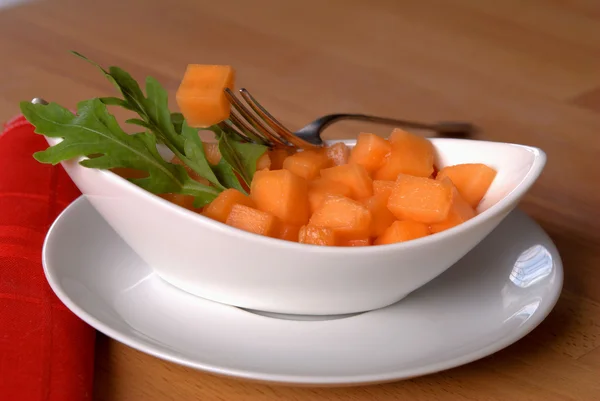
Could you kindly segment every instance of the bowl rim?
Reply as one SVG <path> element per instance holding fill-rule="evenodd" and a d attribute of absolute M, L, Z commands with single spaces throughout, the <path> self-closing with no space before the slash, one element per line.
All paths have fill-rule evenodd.
<path fill-rule="evenodd" d="M 200 224 L 211 230 L 218 230 L 234 238 L 252 241 L 257 245 L 277 247 L 282 250 L 290 250 L 324 254 L 344 255 L 349 252 L 353 254 L 394 253 L 410 248 L 430 245 L 445 241 L 449 238 L 456 236 L 485 221 L 501 214 L 514 202 L 519 200 L 529 189 L 537 179 L 543 170 L 547 159 L 546 153 L 542 149 L 533 146 L 504 142 L 487 141 L 470 139 L 446 138 L 427 138 L 433 142 L 475 142 L 486 143 L 523 148 L 533 154 L 533 162 L 529 170 L 515 188 L 494 204 L 468 221 L 444 231 L 409 241 L 384 245 L 357 247 L 329 246 L 321 246 L 309 244 L 304 244 L 265 236 L 248 232 L 211 219 L 199 213 L 184 208 L 169 201 L 138 186 L 126 179 L 109 170 L 91 169 L 104 178 L 112 181 L 117 185 L 138 194 L 149 202 L 153 202 L 159 207 L 166 207 L 173 213 L 177 213 L 188 219 L 192 219 L 193 224 Z M 356 144 L 356 139 L 325 140 L 326 145 L 342 142 L 348 145 Z M 46 138 L 51 145 L 58 143 L 61 139 L 53 138 Z M 87 168 L 78 164 L 79 159 L 76 163 L 78 168 Z"/>

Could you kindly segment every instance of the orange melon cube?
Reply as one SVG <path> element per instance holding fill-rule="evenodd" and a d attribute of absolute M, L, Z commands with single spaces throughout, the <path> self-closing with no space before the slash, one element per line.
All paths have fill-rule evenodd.
<path fill-rule="evenodd" d="M 235 80 L 235 71 L 231 66 L 225 65 L 209 65 L 189 64 L 187 67 L 179 87 L 176 94 L 176 100 L 180 110 L 189 126 L 194 127 L 207 127 L 220 122 L 228 118 L 230 114 L 230 104 L 224 93 L 225 88 L 233 89 Z"/>
<path fill-rule="evenodd" d="M 338 246 L 357 247 L 365 246 L 369 246 L 373 243 L 371 238 L 367 237 L 363 238 L 357 239 L 354 239 L 338 240 Z"/>
<path fill-rule="evenodd" d="M 366 207 L 370 211 L 372 218 L 370 235 L 376 237 L 380 236 L 393 222 L 397 220 L 387 207 L 388 197 L 384 195 L 375 195 L 369 198 L 365 203 Z"/>
<path fill-rule="evenodd" d="M 269 155 L 266 151 L 263 155 L 261 155 L 257 161 L 256 166 L 256 170 L 270 169 L 271 164 L 271 160 Z"/>
<path fill-rule="evenodd" d="M 271 213 L 285 223 L 300 225 L 307 224 L 309 217 L 308 188 L 307 181 L 303 178 L 298 176 L 286 169 L 280 170 L 261 170 L 256 172 L 251 183 L 251 197 L 257 208 L 263 211 Z"/>
<path fill-rule="evenodd" d="M 205 142 L 203 144 L 205 156 L 208 163 L 212 165 L 216 165 L 220 162 L 221 158 L 221 154 L 217 143 L 213 142 Z M 265 169 L 270 169 L 271 162 L 270 155 L 266 151 L 257 161 L 256 169 L 259 170 Z"/>
<path fill-rule="evenodd" d="M 342 142 L 338 142 L 334 144 L 325 148 L 325 153 L 330 162 L 331 166 L 337 166 L 347 164 L 349 159 L 350 154 L 350 150 L 347 145 Z"/>
<path fill-rule="evenodd" d="M 351 152 L 349 163 L 354 163 L 362 165 L 370 173 L 378 169 L 382 165 L 385 158 L 391 151 L 391 145 L 387 140 L 374 134 L 366 133 L 361 133 L 358 137 L 357 142 Z"/>
<path fill-rule="evenodd" d="M 299 240 L 299 234 L 300 226 L 289 224 L 284 223 L 280 223 L 277 238 L 289 241 L 298 242 Z"/>
<path fill-rule="evenodd" d="M 299 238 L 298 242 L 305 244 L 319 245 L 324 246 L 335 246 L 336 242 L 336 238 L 334 230 L 324 227 L 317 227 L 310 225 L 305 225 L 300 228 L 299 234 Z"/>
<path fill-rule="evenodd" d="M 276 218 L 270 213 L 258 210 L 254 208 L 239 204 L 235 204 L 232 209 L 226 221 L 227 225 L 253 233 L 270 237 L 275 237 L 278 232 L 278 223 Z"/>
<path fill-rule="evenodd" d="M 376 245 L 382 245 L 403 242 L 423 237 L 429 235 L 428 226 L 422 223 L 406 220 L 408 221 L 396 221 L 382 233 L 382 235 L 377 238 L 374 243 Z"/>
<path fill-rule="evenodd" d="M 496 176 L 497 171 L 483 164 L 459 164 L 441 169 L 437 175 L 436 179 L 441 180 L 445 178 L 449 178 L 457 189 L 460 194 L 471 207 L 476 208 L 488 190 Z"/>
<path fill-rule="evenodd" d="M 429 177 L 433 172 L 433 165 L 435 152 L 432 144 L 428 139 L 397 129 L 389 136 L 389 141 L 392 147 L 391 153 L 387 156 L 382 165 L 373 175 L 376 180 L 395 180 L 399 174 L 404 174 L 422 177 Z"/>
<path fill-rule="evenodd" d="M 169 193 L 164 194 L 160 194 L 159 196 L 164 199 L 177 205 L 192 211 L 200 213 L 202 210 L 202 208 L 195 208 L 193 204 L 194 202 L 194 197 L 190 195 L 177 194 Z"/>
<path fill-rule="evenodd" d="M 232 189 L 227 189 L 222 192 L 209 204 L 204 208 L 203 215 L 218 221 L 225 223 L 234 205 L 239 204 L 254 208 L 255 205 L 251 198 L 235 189 L 231 188 Z"/>
<path fill-rule="evenodd" d="M 445 220 L 448 216 L 452 200 L 452 184 L 450 180 L 446 180 L 440 181 L 427 178 L 404 175 L 400 175 L 390 196 L 387 205 L 389 210 L 400 220 L 411 220 L 427 224 L 439 223 Z"/>
<path fill-rule="evenodd" d="M 204 151 L 207 161 L 212 165 L 217 165 L 219 162 L 221 158 L 220 149 L 219 151 L 218 143 L 214 142 L 205 142 L 204 144 L 203 142 Z"/>
<path fill-rule="evenodd" d="M 448 229 L 463 223 L 477 215 L 474 210 L 462 197 L 456 188 L 452 187 L 452 204 L 447 219 L 439 223 L 431 224 L 429 227 L 431 233 L 437 233 Z"/>
<path fill-rule="evenodd" d="M 333 181 L 341 183 L 349 187 L 351 191 L 352 198 L 357 199 L 363 199 L 373 195 L 373 191 L 372 180 L 364 166 L 356 164 L 346 164 L 321 170 L 321 177 Z"/>
<path fill-rule="evenodd" d="M 283 168 L 288 170 L 299 176 L 308 180 L 311 180 L 319 176 L 320 171 L 327 166 L 328 160 L 324 153 L 314 151 L 302 151 L 294 154 L 286 158 L 283 164 Z"/>
<path fill-rule="evenodd" d="M 351 189 L 343 183 L 338 182 L 322 178 L 309 182 L 308 197 L 311 213 L 312 213 L 320 207 L 327 197 L 334 195 L 349 197 L 351 194 Z"/>
<path fill-rule="evenodd" d="M 323 202 L 322 206 L 315 211 L 309 220 L 309 224 L 314 226 L 331 228 L 338 236 L 348 239 L 352 239 L 368 237 L 370 233 L 372 217 L 370 211 L 362 204 L 354 200 L 344 197 L 329 197 Z"/>
<path fill-rule="evenodd" d="M 267 152 L 271 161 L 270 169 L 274 170 L 283 169 L 283 164 L 285 160 L 291 154 L 285 149 L 280 148 L 276 149 L 273 149 Z"/>
<path fill-rule="evenodd" d="M 374 180 L 373 183 L 373 191 L 375 196 L 380 196 L 384 197 L 387 201 L 395 185 L 395 181 Z"/>

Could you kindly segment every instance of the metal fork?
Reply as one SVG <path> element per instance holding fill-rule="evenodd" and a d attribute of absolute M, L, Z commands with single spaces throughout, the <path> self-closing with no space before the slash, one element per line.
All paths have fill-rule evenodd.
<path fill-rule="evenodd" d="M 310 123 L 296 132 L 292 132 L 284 126 L 276 119 L 244 88 L 238 90 L 250 109 L 239 99 L 234 94 L 230 89 L 226 88 L 225 93 L 233 108 L 229 119 L 219 124 L 222 129 L 233 132 L 248 141 L 255 142 L 274 147 L 295 147 L 304 149 L 319 148 L 324 142 L 320 135 L 329 125 L 342 120 L 357 120 L 392 125 L 405 128 L 431 131 L 442 137 L 467 138 L 472 137 L 476 131 L 475 126 L 465 122 L 443 122 L 431 124 L 360 114 L 332 114 L 323 116 Z M 49 104 L 43 98 L 34 98 L 31 102 L 35 104 Z"/>
<path fill-rule="evenodd" d="M 464 122 L 442 122 L 431 124 L 360 114 L 334 114 L 326 115 L 317 119 L 295 132 L 288 129 L 276 119 L 244 88 L 238 91 L 249 108 L 227 87 L 224 92 L 233 108 L 229 120 L 220 124 L 223 129 L 233 131 L 248 141 L 257 142 L 274 147 L 296 147 L 304 149 L 316 148 L 322 146 L 324 142 L 321 136 L 322 132 L 333 123 L 343 120 L 357 120 L 396 126 L 405 128 L 431 131 L 442 137 L 467 138 L 474 136 L 476 129 L 474 125 Z"/>

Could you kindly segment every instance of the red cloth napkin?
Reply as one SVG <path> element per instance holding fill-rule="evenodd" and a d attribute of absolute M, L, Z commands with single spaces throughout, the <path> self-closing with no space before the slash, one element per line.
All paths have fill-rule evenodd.
<path fill-rule="evenodd" d="M 46 281 L 41 264 L 41 251 L 44 238 L 48 228 L 62 210 L 80 194 L 61 166 L 44 165 L 34 160 L 31 154 L 48 146 L 43 136 L 33 133 L 33 127 L 22 117 L 17 117 L 5 125 L 4 130 L 0 136 L 0 401 L 54 401 L 87 400 L 92 398 L 95 331 L 69 311 L 57 298 Z"/>

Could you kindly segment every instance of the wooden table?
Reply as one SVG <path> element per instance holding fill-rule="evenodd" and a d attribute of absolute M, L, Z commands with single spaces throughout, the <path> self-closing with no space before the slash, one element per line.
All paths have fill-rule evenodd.
<path fill-rule="evenodd" d="M 540 327 L 515 345 L 481 361 L 438 374 L 391 384 L 343 389 L 303 389 L 263 385 L 216 377 L 155 359 L 101 336 L 98 343 L 95 399 L 100 400 L 363 400 L 396 399 L 429 400 L 600 400 L 600 142 L 600 3 L 596 0 L 543 0 L 490 2 L 481 0 L 373 1 L 342 0 L 334 1 L 225 0 L 215 1 L 104 0 L 100 1 L 48 0 L 0 10 L 0 121 L 18 113 L 17 102 L 41 96 L 72 107 L 80 99 L 113 93 L 102 76 L 66 52 L 73 48 L 106 65 L 118 65 L 131 70 L 138 79 L 150 74 L 160 80 L 173 95 L 187 63 L 227 63 L 237 68 L 239 85 L 247 86 L 284 123 L 296 128 L 318 116 L 335 111 L 353 111 L 430 121 L 447 119 L 473 121 L 484 130 L 480 138 L 536 145 L 547 151 L 549 162 L 544 173 L 521 206 L 543 226 L 555 241 L 563 257 L 566 275 L 563 293 L 554 311 Z"/>

